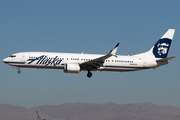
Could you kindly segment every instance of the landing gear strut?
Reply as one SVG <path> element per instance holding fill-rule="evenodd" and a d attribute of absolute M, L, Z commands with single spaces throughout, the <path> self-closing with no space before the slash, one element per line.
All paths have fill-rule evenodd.
<path fill-rule="evenodd" d="M 93 74 L 89 71 L 88 70 L 87 76 L 89 79 L 92 75 Z"/>
<path fill-rule="evenodd" d="M 18 68 L 18 72 L 16 73 L 20 74 L 21 73 L 20 68 Z"/>

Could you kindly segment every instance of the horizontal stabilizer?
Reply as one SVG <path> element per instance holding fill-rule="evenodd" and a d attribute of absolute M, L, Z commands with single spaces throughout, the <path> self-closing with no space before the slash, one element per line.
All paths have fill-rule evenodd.
<path fill-rule="evenodd" d="M 156 60 L 157 61 L 168 61 L 174 58 L 176 58 L 176 56 L 172 56 L 174 57 L 170 57 L 162 59 Z"/>

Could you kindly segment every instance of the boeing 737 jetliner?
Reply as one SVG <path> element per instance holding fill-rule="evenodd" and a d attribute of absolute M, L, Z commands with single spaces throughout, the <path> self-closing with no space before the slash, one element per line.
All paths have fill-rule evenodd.
<path fill-rule="evenodd" d="M 3 60 L 3 62 L 18 69 L 18 73 L 21 73 L 20 68 L 43 68 L 60 69 L 64 69 L 65 74 L 66 73 L 78 73 L 81 71 L 88 71 L 87 76 L 89 79 L 92 75 L 91 71 L 115 71 L 119 72 L 134 71 L 143 70 L 152 68 L 156 68 L 160 66 L 168 64 L 169 60 L 170 60 L 176 57 L 167 57 L 172 40 L 174 35 L 175 29 L 169 29 L 155 44 L 149 51 L 143 53 L 130 56 L 126 56 L 118 55 L 115 54 L 118 48 L 119 44 L 119 43 L 107 54 L 106 55 L 96 54 L 86 54 L 80 53 L 82 54 L 70 53 L 64 53 L 42 52 L 22 52 L 13 54 Z"/>

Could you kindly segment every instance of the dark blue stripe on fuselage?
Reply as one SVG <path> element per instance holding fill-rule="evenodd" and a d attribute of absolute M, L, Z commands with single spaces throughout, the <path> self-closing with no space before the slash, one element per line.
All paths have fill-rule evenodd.
<path fill-rule="evenodd" d="M 7 64 L 9 63 L 10 64 L 25 64 L 25 62 L 3 62 Z"/>

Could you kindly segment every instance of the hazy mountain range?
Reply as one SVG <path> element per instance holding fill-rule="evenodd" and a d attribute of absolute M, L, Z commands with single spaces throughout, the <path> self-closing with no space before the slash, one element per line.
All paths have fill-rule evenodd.
<path fill-rule="evenodd" d="M 65 103 L 67 104 L 59 105 L 48 105 L 36 107 L 29 109 L 22 107 L 5 104 L 0 104 L 0 120 L 37 120 L 36 110 L 37 111 L 38 111 L 42 119 L 51 120 L 180 120 L 180 108 L 173 106 L 160 106 L 155 104 L 149 103 L 133 104 L 129 104 L 123 105 L 112 103 L 99 104 L 91 103 Z"/>

